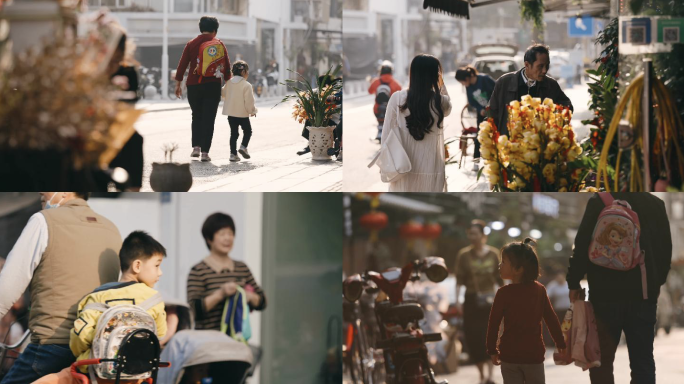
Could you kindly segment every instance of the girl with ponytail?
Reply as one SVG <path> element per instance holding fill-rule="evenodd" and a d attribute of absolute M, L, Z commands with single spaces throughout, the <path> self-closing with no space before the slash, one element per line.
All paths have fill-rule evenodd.
<path fill-rule="evenodd" d="M 544 369 L 543 365 L 545 350 L 542 334 L 541 322 L 544 320 L 559 351 L 564 352 L 566 346 L 558 319 L 552 307 L 544 286 L 537 281 L 539 274 L 539 265 L 535 241 L 529 237 L 522 242 L 515 242 L 505 245 L 501 250 L 501 261 L 499 268 L 501 278 L 512 281 L 512 283 L 501 287 L 496 294 L 489 320 L 487 335 L 487 351 L 495 365 L 500 365 L 505 384 L 545 384 Z M 505 324 L 499 341 L 499 329 L 502 319 Z"/>

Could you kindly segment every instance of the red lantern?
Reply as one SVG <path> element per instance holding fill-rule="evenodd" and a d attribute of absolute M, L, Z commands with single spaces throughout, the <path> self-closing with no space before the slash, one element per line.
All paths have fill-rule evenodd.
<path fill-rule="evenodd" d="M 400 230 L 400 234 L 402 238 L 410 240 L 421 237 L 423 232 L 423 225 L 417 222 L 409 221 L 401 226 L 399 229 Z"/>
<path fill-rule="evenodd" d="M 426 224 L 423 228 L 423 237 L 426 241 L 426 248 L 428 252 L 432 252 L 433 245 L 433 241 L 437 239 L 440 235 L 442 230 L 441 226 L 437 223 Z"/>
<path fill-rule="evenodd" d="M 423 236 L 424 238 L 430 240 L 434 240 L 436 239 L 440 236 L 442 229 L 439 223 L 429 223 L 431 224 L 426 224 L 423 228 Z"/>
<path fill-rule="evenodd" d="M 423 232 L 423 225 L 416 222 L 410 221 L 400 226 L 399 230 L 401 237 L 407 240 L 407 245 L 409 249 L 413 248 L 414 241 L 422 236 Z"/>
<path fill-rule="evenodd" d="M 359 221 L 362 227 L 369 230 L 379 230 L 385 228 L 388 222 L 388 216 L 383 212 L 375 211 L 377 212 L 371 212 L 366 214 L 361 217 Z"/>
<path fill-rule="evenodd" d="M 371 235 L 370 238 L 371 242 L 377 241 L 377 235 L 379 231 L 387 226 L 388 220 L 387 215 L 383 212 L 373 211 L 362 216 L 359 220 L 360 225 L 364 228 L 370 231 Z"/>

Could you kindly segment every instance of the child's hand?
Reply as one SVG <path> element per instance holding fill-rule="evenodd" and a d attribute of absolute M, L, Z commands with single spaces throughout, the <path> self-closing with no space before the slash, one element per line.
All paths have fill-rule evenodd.
<path fill-rule="evenodd" d="M 256 117 L 256 114 L 251 114 L 250 117 Z"/>
<path fill-rule="evenodd" d="M 501 365 L 501 362 L 498 354 L 496 355 L 492 355 L 490 356 L 493 364 L 497 366 Z"/>

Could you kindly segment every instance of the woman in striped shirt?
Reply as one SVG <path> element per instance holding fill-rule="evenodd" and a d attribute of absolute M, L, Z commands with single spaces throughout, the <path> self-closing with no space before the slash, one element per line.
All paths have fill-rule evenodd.
<path fill-rule="evenodd" d="M 266 305 L 266 299 L 262 289 L 256 282 L 246 264 L 232 259 L 230 255 L 235 237 L 235 225 L 233 219 L 228 215 L 221 213 L 214 213 L 205 220 L 202 229 L 202 234 L 210 251 L 209 255 L 191 269 L 188 279 L 187 288 L 188 303 L 195 313 L 196 329 L 207 330 L 220 330 L 223 305 L 228 297 L 234 296 L 239 286 L 245 289 L 250 310 L 263 310 Z"/>

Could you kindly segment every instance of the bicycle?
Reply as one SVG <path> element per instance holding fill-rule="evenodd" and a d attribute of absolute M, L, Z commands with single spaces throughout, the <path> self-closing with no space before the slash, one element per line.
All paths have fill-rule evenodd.
<path fill-rule="evenodd" d="M 361 296 L 363 292 L 373 288 L 372 281 L 386 298 L 376 303 L 375 311 L 382 340 L 377 341 L 375 347 L 383 350 L 387 384 L 449 384 L 446 380 L 438 383 L 430 366 L 425 343 L 438 341 L 442 339 L 441 333 L 423 333 L 418 323 L 425 316 L 422 307 L 416 301 L 403 301 L 403 291 L 409 281 L 416 281 L 420 279 L 420 272 L 424 273 L 430 281 L 441 282 L 447 277 L 448 273 L 443 259 L 438 257 L 428 257 L 421 261 L 414 261 L 401 268 L 393 267 L 381 273 L 371 271 L 351 276 L 344 281 L 343 290 L 345 298 L 351 302 L 356 302 Z"/>

